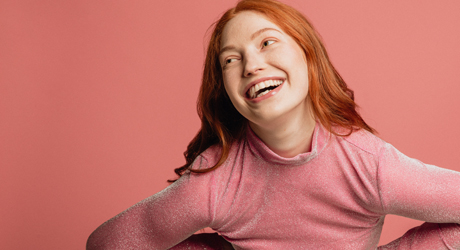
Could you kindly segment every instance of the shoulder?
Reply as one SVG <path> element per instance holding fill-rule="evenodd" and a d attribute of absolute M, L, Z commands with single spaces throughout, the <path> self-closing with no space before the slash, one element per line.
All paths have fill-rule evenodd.
<path fill-rule="evenodd" d="M 191 169 L 196 170 L 204 170 L 212 167 L 219 161 L 222 150 L 220 146 L 216 145 L 214 145 L 208 148 L 195 158 L 195 159 L 190 166 Z"/>
<path fill-rule="evenodd" d="M 385 141 L 375 135 L 364 129 L 354 130 L 349 136 L 336 136 L 338 140 L 342 145 L 346 145 L 360 151 L 366 152 L 371 155 L 378 156 L 383 148 L 385 148 L 387 144 Z M 343 132 L 339 129 L 336 129 L 337 132 Z"/>
<path fill-rule="evenodd" d="M 210 168 L 214 166 L 218 163 L 221 158 L 223 150 L 220 145 L 212 145 L 204 151 L 197 157 L 192 165 L 192 169 L 201 169 Z M 229 160 L 234 159 L 235 154 L 241 149 L 244 140 L 234 142 L 234 143 L 230 146 L 226 161 L 221 166 L 216 169 L 220 169 L 227 164 Z"/>
<path fill-rule="evenodd" d="M 222 154 L 222 147 L 218 145 L 214 145 L 212 146 L 211 146 L 200 154 L 198 158 L 201 158 L 202 161 L 205 161 L 209 168 L 215 165 L 219 160 Z"/>

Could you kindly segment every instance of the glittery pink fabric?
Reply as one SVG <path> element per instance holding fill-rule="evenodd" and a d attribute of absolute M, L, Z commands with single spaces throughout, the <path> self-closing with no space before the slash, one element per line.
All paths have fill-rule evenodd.
<path fill-rule="evenodd" d="M 237 249 L 377 249 L 385 214 L 395 214 L 429 222 L 411 230 L 399 239 L 378 249 L 460 249 L 460 214 L 460 173 L 425 164 L 402 154 L 392 146 L 366 131 L 360 130 L 345 138 L 334 136 L 317 123 L 313 136 L 311 152 L 284 159 L 273 152 L 249 129 L 245 140 L 234 144 L 226 162 L 216 170 L 205 174 L 186 174 L 166 189 L 144 200 L 100 226 L 88 239 L 87 249 L 186 249 L 200 249 L 200 244 L 211 243 L 206 246 L 201 245 L 201 249 L 225 249 L 214 244 L 222 239 L 215 234 L 197 241 L 192 238 L 186 239 L 201 228 L 210 227 L 217 231 Z M 218 147 L 211 147 L 195 160 L 193 168 L 206 168 L 214 165 L 218 159 L 219 151 Z"/>

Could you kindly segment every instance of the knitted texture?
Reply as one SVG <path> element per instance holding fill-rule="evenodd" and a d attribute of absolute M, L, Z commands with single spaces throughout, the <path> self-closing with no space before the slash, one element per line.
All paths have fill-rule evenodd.
<path fill-rule="evenodd" d="M 88 242 L 88 249 L 168 249 L 181 242 L 185 250 L 198 243 L 188 236 L 203 228 L 211 227 L 236 249 L 377 249 L 385 214 L 394 214 L 429 222 L 411 230 L 399 239 L 378 249 L 460 249 L 460 227 L 456 223 L 460 223 L 460 173 L 426 164 L 403 155 L 391 145 L 364 130 L 355 131 L 349 137 L 339 137 L 331 134 L 318 123 L 313 134 L 311 151 L 291 158 L 284 158 L 274 153 L 249 129 L 244 140 L 233 145 L 225 163 L 216 170 L 203 174 L 186 173 L 177 181 L 164 190 L 142 201 L 99 227 L 91 236 Z M 219 160 L 220 148 L 214 146 L 202 153 L 191 166 L 198 169 L 211 167 Z M 213 240 L 220 236 L 212 235 Z"/>

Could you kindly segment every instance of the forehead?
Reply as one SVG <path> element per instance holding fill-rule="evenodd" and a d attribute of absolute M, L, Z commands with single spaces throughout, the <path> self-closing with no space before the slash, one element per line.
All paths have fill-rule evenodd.
<path fill-rule="evenodd" d="M 276 29 L 281 32 L 282 31 L 277 25 L 273 23 L 264 15 L 260 13 L 252 11 L 242 11 L 229 21 L 224 27 L 222 35 L 221 48 L 231 43 L 235 43 L 244 40 L 251 40 L 251 35 L 260 30 L 266 28 L 272 28 Z"/>

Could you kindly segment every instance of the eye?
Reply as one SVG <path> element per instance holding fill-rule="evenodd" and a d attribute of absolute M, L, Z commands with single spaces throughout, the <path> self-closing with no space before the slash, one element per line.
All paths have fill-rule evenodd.
<path fill-rule="evenodd" d="M 266 47 L 274 43 L 276 41 L 270 40 L 266 40 L 268 41 L 264 41 L 262 47 Z"/>
<path fill-rule="evenodd" d="M 236 58 L 230 58 L 225 60 L 225 64 L 228 64 L 237 60 Z"/>

